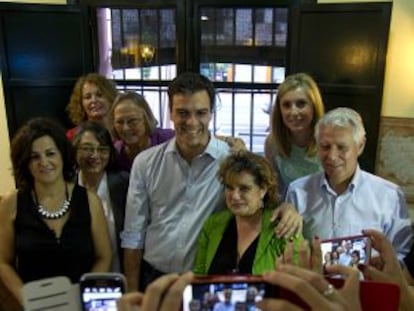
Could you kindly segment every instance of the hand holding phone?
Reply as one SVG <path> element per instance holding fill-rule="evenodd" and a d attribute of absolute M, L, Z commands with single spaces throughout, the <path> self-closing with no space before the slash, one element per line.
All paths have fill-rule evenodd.
<path fill-rule="evenodd" d="M 80 280 L 80 290 L 82 310 L 85 311 L 101 310 L 110 311 L 116 311 L 117 309 L 116 302 L 126 290 L 126 281 L 124 276 L 119 273 L 85 273 Z"/>

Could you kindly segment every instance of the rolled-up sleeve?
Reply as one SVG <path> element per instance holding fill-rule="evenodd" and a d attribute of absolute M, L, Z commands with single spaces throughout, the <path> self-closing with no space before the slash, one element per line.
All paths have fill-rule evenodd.
<path fill-rule="evenodd" d="M 132 166 L 128 191 L 127 198 L 125 215 L 124 228 L 123 232 L 121 234 L 121 244 L 122 248 L 137 249 L 143 249 L 144 245 L 146 229 L 148 224 L 149 216 L 149 207 L 147 183 L 148 181 L 145 175 L 147 162 L 142 157 L 137 156 Z"/>

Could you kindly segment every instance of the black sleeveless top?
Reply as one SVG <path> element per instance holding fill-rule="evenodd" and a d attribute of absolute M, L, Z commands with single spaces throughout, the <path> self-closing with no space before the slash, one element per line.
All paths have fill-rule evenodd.
<path fill-rule="evenodd" d="M 90 272 L 95 258 L 94 247 L 91 230 L 91 218 L 86 189 L 75 184 L 72 194 L 69 212 L 69 216 L 62 230 L 60 239 L 57 238 L 53 230 L 49 228 L 38 213 L 32 198 L 30 191 L 19 191 L 17 199 L 17 212 L 14 224 L 15 234 L 16 262 L 16 271 L 24 283 L 34 280 L 56 276 L 66 276 L 71 279 L 72 283 L 78 283 L 81 275 L 86 272 Z"/>
<path fill-rule="evenodd" d="M 259 236 L 252 242 L 240 258 L 238 257 L 237 242 L 238 238 L 236 222 L 234 216 L 229 222 L 218 247 L 209 269 L 208 273 L 209 275 L 226 274 L 251 274 L 259 238 Z"/>

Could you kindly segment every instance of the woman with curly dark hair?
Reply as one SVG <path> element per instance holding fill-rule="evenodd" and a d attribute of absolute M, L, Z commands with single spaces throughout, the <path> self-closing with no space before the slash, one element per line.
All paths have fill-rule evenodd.
<path fill-rule="evenodd" d="M 76 83 L 72 92 L 69 103 L 66 108 L 70 119 L 76 127 L 67 131 L 67 136 L 69 140 L 72 140 L 76 132 L 77 126 L 84 121 L 92 121 L 100 123 L 109 130 L 111 129 L 109 118 L 109 112 L 111 109 L 112 104 L 117 95 L 117 91 L 115 83 L 100 74 L 94 73 L 89 73 L 79 78 Z"/>
<path fill-rule="evenodd" d="M 278 192 L 278 182 L 275 174 L 267 160 L 262 156 L 246 151 L 241 151 L 230 155 L 221 163 L 218 174 L 220 182 L 224 185 L 225 193 L 226 209 L 215 213 L 207 219 L 199 236 L 195 263 L 193 271 L 197 274 L 227 274 L 235 272 L 245 274 L 261 274 L 265 272 L 274 270 L 276 258 L 282 256 L 287 242 L 285 238 L 278 238 L 274 231 L 274 225 L 271 221 L 271 216 L 280 203 Z M 302 238 L 298 236 L 292 239 L 296 245 Z M 296 256 L 298 250 L 294 250 Z"/>
<path fill-rule="evenodd" d="M 63 128 L 52 120 L 45 118 L 36 118 L 29 121 L 19 129 L 11 143 L 11 157 L 17 190 L 6 196 L 0 203 L 0 278 L 18 302 L 22 305 L 22 287 L 24 283 L 39 279 L 56 276 L 67 276 L 74 283 L 78 282 L 81 275 L 87 272 L 101 272 L 108 271 L 111 263 L 111 247 L 100 201 L 96 195 L 73 183 L 75 172 L 75 160 L 73 148 L 67 139 Z"/>

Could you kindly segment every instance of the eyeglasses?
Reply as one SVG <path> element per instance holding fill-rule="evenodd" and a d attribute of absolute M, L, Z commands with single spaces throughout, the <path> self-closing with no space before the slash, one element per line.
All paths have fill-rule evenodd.
<path fill-rule="evenodd" d="M 91 145 L 82 145 L 78 147 L 78 150 L 88 155 L 93 155 L 96 151 L 98 154 L 106 156 L 110 154 L 110 147 L 108 146 L 100 146 L 96 147 Z"/>
<path fill-rule="evenodd" d="M 135 127 L 143 123 L 144 119 L 142 118 L 131 118 L 129 119 L 118 119 L 114 121 L 115 126 L 117 127 L 121 127 L 125 125 L 125 124 L 129 127 Z"/>

